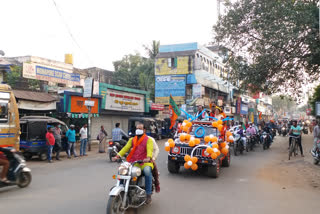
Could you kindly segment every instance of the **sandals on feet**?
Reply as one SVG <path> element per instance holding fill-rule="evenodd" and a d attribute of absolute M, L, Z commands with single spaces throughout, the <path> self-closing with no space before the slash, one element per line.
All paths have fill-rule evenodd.
<path fill-rule="evenodd" d="M 5 178 L 3 179 L 0 180 L 0 181 L 4 183 L 9 184 L 11 182 Z"/>

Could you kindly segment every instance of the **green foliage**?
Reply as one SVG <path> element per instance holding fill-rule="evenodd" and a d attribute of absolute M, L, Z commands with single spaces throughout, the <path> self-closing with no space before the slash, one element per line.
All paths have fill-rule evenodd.
<path fill-rule="evenodd" d="M 214 28 L 215 34 L 215 40 L 221 45 L 228 49 L 228 58 L 227 62 L 232 69 L 231 76 L 234 80 L 240 80 L 242 88 L 250 88 L 252 85 L 254 89 L 264 91 L 268 93 L 292 90 L 290 94 L 296 94 L 301 92 L 299 89 L 311 79 L 319 78 L 320 54 L 319 21 L 317 2 L 316 0 L 287 0 L 283 1 L 275 0 L 240 0 L 233 3 L 226 3 L 228 13 L 222 17 Z"/>
<path fill-rule="evenodd" d="M 272 101 L 273 109 L 277 112 L 283 112 L 281 113 L 288 112 L 293 112 L 296 107 L 296 102 L 291 99 L 290 97 L 286 96 L 274 96 L 272 97 Z"/>
<path fill-rule="evenodd" d="M 143 46 L 147 53 L 149 57 L 149 58 L 154 59 L 155 59 L 158 53 L 159 53 L 160 41 L 153 40 L 151 44 L 151 47 L 147 46 L 148 45 L 143 45 Z"/>
<path fill-rule="evenodd" d="M 28 83 L 29 89 L 34 90 L 40 90 L 40 81 L 38 80 L 32 79 L 28 79 Z"/>
<path fill-rule="evenodd" d="M 22 67 L 20 66 L 14 66 L 16 65 L 9 67 L 11 68 L 11 72 L 7 73 L 6 81 L 8 84 L 9 85 L 13 88 L 15 88 L 21 77 L 22 69 Z"/>
<path fill-rule="evenodd" d="M 311 114 L 315 116 L 316 115 L 315 106 L 316 102 L 320 102 L 320 85 L 318 85 L 315 89 L 314 93 L 309 102 L 309 103 L 311 106 L 312 110 Z"/>
<path fill-rule="evenodd" d="M 155 82 L 154 65 L 154 61 L 155 57 L 158 53 L 160 43 L 156 41 L 153 41 L 150 48 L 144 44 L 144 48 L 148 51 L 147 52 L 150 58 L 142 57 L 139 53 L 126 55 L 120 60 L 113 62 L 115 70 L 113 77 L 113 84 L 148 91 L 150 92 L 150 99 L 154 101 L 154 86 Z"/>

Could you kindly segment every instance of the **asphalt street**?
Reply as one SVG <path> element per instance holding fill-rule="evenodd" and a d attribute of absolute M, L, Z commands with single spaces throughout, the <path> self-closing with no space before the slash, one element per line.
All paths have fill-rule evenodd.
<path fill-rule="evenodd" d="M 312 165 L 310 154 L 305 150 L 306 158 L 299 156 L 290 161 L 287 160 L 287 138 L 277 137 L 274 143 L 269 150 L 265 151 L 258 147 L 253 151 L 237 157 L 232 156 L 231 165 L 228 169 L 223 167 L 219 178 L 213 179 L 201 174 L 187 170 L 183 170 L 178 174 L 169 174 L 166 164 L 167 160 L 167 154 L 164 150 L 164 141 L 159 142 L 161 150 L 157 163 L 160 171 L 161 193 L 154 194 L 152 204 L 139 209 L 138 213 L 145 214 L 150 213 L 155 214 L 194 213 L 235 214 L 242 213 L 251 214 L 289 213 L 310 214 L 318 211 L 320 207 L 319 199 L 320 187 L 313 178 L 319 178 L 320 167 Z M 115 183 L 111 176 L 117 171 L 118 164 L 107 161 L 106 154 L 91 153 L 89 157 L 68 160 L 64 158 L 63 161 L 50 164 L 38 161 L 32 161 L 28 163 L 32 170 L 33 180 L 31 185 L 24 189 L 13 187 L 0 189 L 0 214 L 38 214 L 42 213 L 53 214 L 59 213 L 78 214 L 98 214 L 105 213 L 109 190 Z M 312 136 L 305 136 L 303 141 L 307 150 L 311 148 Z"/>

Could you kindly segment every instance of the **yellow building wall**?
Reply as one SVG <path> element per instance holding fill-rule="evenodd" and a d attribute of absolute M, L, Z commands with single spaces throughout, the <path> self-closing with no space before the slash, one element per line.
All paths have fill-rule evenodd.
<path fill-rule="evenodd" d="M 168 67 L 168 59 L 171 59 L 169 58 L 160 58 L 156 59 L 156 62 L 155 75 L 165 75 L 184 74 L 192 73 L 190 72 L 188 70 L 188 66 L 189 56 L 185 56 L 181 57 L 176 57 L 177 59 L 177 66 L 176 68 Z M 193 66 L 192 57 L 191 60 L 191 69 Z"/>

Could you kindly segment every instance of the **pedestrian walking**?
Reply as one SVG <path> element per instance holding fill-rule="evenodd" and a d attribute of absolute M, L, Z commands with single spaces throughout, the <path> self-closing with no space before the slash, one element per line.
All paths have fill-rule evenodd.
<path fill-rule="evenodd" d="M 107 135 L 108 135 L 104 128 L 104 126 L 101 126 L 100 132 L 99 133 L 97 137 L 97 140 L 99 140 L 99 153 L 105 153 L 105 149 L 106 139 Z"/>
<path fill-rule="evenodd" d="M 53 133 L 53 128 L 51 127 L 49 127 L 47 132 L 46 135 L 46 142 L 48 151 L 47 154 L 47 158 L 49 163 L 52 163 L 52 151 L 55 144 L 55 139 Z"/>
<path fill-rule="evenodd" d="M 76 136 L 75 127 L 74 125 L 70 125 L 70 129 L 67 131 L 66 136 L 68 140 L 68 151 L 67 149 L 68 158 L 71 158 L 71 152 L 74 156 L 75 157 L 79 157 L 76 154 L 75 148 Z"/>
<path fill-rule="evenodd" d="M 158 137 L 156 136 L 157 134 L 156 133 L 157 125 L 156 127 L 155 123 L 152 123 L 150 126 L 151 132 L 151 136 L 154 138 Z"/>
<path fill-rule="evenodd" d="M 85 124 L 80 130 L 80 142 L 81 140 L 80 149 L 80 156 L 87 156 L 86 152 L 87 142 L 88 138 L 87 140 L 87 124 Z"/>
<path fill-rule="evenodd" d="M 55 144 L 54 149 L 56 153 L 56 160 L 60 161 L 60 152 L 62 148 L 61 137 L 61 133 L 60 124 L 55 124 L 55 128 L 53 129 L 53 133 L 55 140 Z"/>
<path fill-rule="evenodd" d="M 314 129 L 313 127 L 314 144 L 313 151 L 315 151 L 317 147 L 317 143 L 320 139 L 320 128 L 317 120 L 314 119 L 313 122 Z"/>

